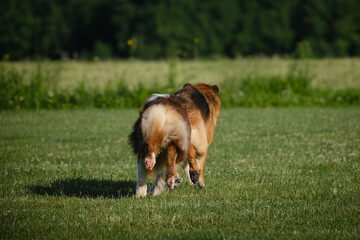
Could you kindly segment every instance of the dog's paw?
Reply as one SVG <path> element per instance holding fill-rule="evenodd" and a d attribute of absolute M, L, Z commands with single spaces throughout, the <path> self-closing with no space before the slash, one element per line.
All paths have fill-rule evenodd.
<path fill-rule="evenodd" d="M 145 198 L 146 196 L 146 194 L 142 193 L 136 193 L 135 197 L 138 198 Z"/>
<path fill-rule="evenodd" d="M 176 181 L 174 176 L 170 176 L 172 177 L 168 177 L 167 182 L 168 187 L 171 189 L 173 189 L 175 185 L 175 183 Z"/>
<path fill-rule="evenodd" d="M 197 185 L 197 184 L 199 181 L 199 173 L 196 171 L 189 171 L 191 180 L 193 184 Z"/>
<path fill-rule="evenodd" d="M 153 152 L 151 157 L 149 156 L 145 158 L 145 165 L 148 170 L 152 170 L 156 163 L 155 155 Z"/>
<path fill-rule="evenodd" d="M 147 189 L 146 185 L 141 184 L 137 186 L 135 197 L 138 198 L 145 198 L 147 194 Z"/>
<path fill-rule="evenodd" d="M 202 181 L 198 181 L 195 185 L 195 186 L 197 189 L 201 189 L 205 188 L 205 185 L 202 183 L 200 182 Z"/>
<path fill-rule="evenodd" d="M 180 185 L 181 183 L 181 179 L 182 178 L 178 177 L 174 179 L 176 180 L 175 181 L 174 186 L 176 187 Z"/>

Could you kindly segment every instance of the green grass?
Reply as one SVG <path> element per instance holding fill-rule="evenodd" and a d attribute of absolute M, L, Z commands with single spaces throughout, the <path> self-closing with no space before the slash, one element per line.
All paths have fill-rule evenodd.
<path fill-rule="evenodd" d="M 52 109 L 119 108 L 139 108 L 152 93 L 173 93 L 182 87 L 177 67 L 179 62 L 170 60 L 166 84 L 157 82 L 147 83 L 142 78 L 135 80 L 130 84 L 124 79 L 113 81 L 109 80 L 105 85 L 91 88 L 88 82 L 77 83 L 78 87 L 61 90 L 59 76 L 63 72 L 59 69 L 49 70 L 46 62 L 33 66 L 36 70 L 31 73 L 17 69 L 15 64 L 11 69 L 6 62 L 0 64 L 0 110 L 41 109 Z M 250 75 L 243 77 L 225 75 L 217 78 L 220 89 L 220 96 L 223 107 L 275 107 L 342 106 L 360 106 L 360 88 L 315 88 L 311 86 L 314 78 L 310 70 L 310 62 L 301 61 L 288 65 L 287 75 L 270 76 Z M 201 61 L 193 64 L 201 63 L 204 67 L 209 62 Z M 135 66 L 136 62 L 129 61 L 125 63 Z M 148 72 L 145 68 L 134 72 Z M 147 67 L 151 67 L 154 62 L 149 62 Z M 222 62 L 231 66 L 232 62 Z M 107 66 L 111 66 L 112 62 L 108 62 Z M 218 69 L 223 69 L 220 63 Z M 184 70 L 184 72 L 191 72 L 191 70 Z M 156 64 L 160 66 L 162 62 Z"/>
<path fill-rule="evenodd" d="M 193 83 L 205 82 L 211 84 L 220 84 L 227 79 L 241 79 L 249 77 L 263 78 L 275 77 L 283 77 L 287 75 L 290 67 L 295 62 L 300 66 L 307 68 L 309 72 L 314 78 L 311 84 L 311 87 L 323 89 L 329 89 L 360 88 L 360 58 L 325 59 L 298 60 L 279 58 L 242 58 L 234 60 L 224 59 L 212 60 L 186 61 L 180 60 L 176 62 L 175 70 L 177 83 L 181 85 L 188 82 Z M 97 88 L 104 89 L 108 82 L 115 83 L 122 81 L 131 88 L 136 87 L 140 82 L 147 87 L 152 87 L 155 85 L 165 86 L 168 82 L 168 78 L 170 70 L 169 65 L 169 61 L 155 61 L 127 60 L 121 61 L 117 60 L 115 61 L 85 62 L 77 61 L 47 61 L 43 62 L 42 70 L 44 75 L 50 75 L 51 79 L 56 83 L 59 90 L 74 90 L 80 83 L 84 83 L 87 88 Z M 3 62 L 6 69 L 16 68 L 19 71 L 24 71 L 28 79 L 37 72 L 37 62 Z"/>
<path fill-rule="evenodd" d="M 136 159 L 127 143 L 127 136 L 138 114 L 136 110 L 13 111 L 0 113 L 0 238 L 5 239 L 60 239 L 242 239 L 306 239 L 310 238 L 325 239 L 360 239 L 360 120 L 360 108 L 311 108 L 239 109 L 233 108 L 222 111 L 208 157 L 205 169 L 205 180 L 208 187 L 204 190 L 196 190 L 185 182 L 172 191 L 168 190 L 159 196 L 142 199 L 134 199 L 136 176 Z"/>

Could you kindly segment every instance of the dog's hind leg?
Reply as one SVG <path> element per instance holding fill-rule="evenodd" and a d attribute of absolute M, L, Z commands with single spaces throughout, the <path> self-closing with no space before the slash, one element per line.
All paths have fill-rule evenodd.
<path fill-rule="evenodd" d="M 147 174 L 148 172 L 144 165 L 143 161 L 144 160 L 140 159 L 138 161 L 138 178 L 136 188 L 136 197 L 138 198 L 142 198 L 146 197 L 147 191 Z"/>
<path fill-rule="evenodd" d="M 165 185 L 165 178 L 164 174 L 158 174 L 153 184 L 150 189 L 150 193 L 153 197 L 154 196 L 161 194 L 163 192 Z"/>
<path fill-rule="evenodd" d="M 154 137 L 156 138 L 149 138 L 147 139 L 148 147 L 148 153 L 145 158 L 145 165 L 147 169 L 152 170 L 156 163 L 156 157 L 159 155 L 160 151 L 160 147 L 161 143 L 158 138 Z"/>
<path fill-rule="evenodd" d="M 156 156 L 154 152 L 152 152 L 146 156 L 145 159 L 145 165 L 147 169 L 152 170 L 156 163 Z"/>
<path fill-rule="evenodd" d="M 183 169 L 185 173 L 187 179 L 190 184 L 193 185 L 193 183 L 191 179 L 190 175 L 189 171 L 190 173 L 190 167 L 188 161 L 186 161 L 183 166 Z"/>
<path fill-rule="evenodd" d="M 175 177 L 175 182 L 174 186 L 176 187 L 180 185 L 182 180 L 181 179 L 181 178 L 178 173 L 177 171 Z"/>
<path fill-rule="evenodd" d="M 175 164 L 178 153 L 177 155 L 177 149 L 175 145 L 174 144 L 170 144 L 167 150 L 167 157 L 166 161 L 167 173 L 166 182 L 169 188 L 172 189 L 175 185 L 175 175 L 176 177 Z"/>
<path fill-rule="evenodd" d="M 198 184 L 199 178 L 200 170 L 196 162 L 196 150 L 194 146 L 194 145 L 191 144 L 188 155 L 188 160 L 190 168 L 188 171 L 189 171 L 189 177 L 192 183 L 194 184 Z"/>

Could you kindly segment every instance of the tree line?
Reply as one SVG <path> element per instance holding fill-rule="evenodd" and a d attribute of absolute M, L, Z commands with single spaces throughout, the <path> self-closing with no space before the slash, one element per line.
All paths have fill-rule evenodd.
<path fill-rule="evenodd" d="M 231 57 L 253 55 L 261 55 L 270 56 L 274 55 L 302 57 L 329 57 L 360 56 L 360 0 L 254 0 L 250 1 L 240 0 L 209 0 L 205 1 L 183 0 L 57 0 L 0 0 L 0 55 L 13 59 L 33 59 L 38 57 L 54 59 L 67 58 L 83 59 L 102 58 L 122 58 L 161 59 L 175 56 L 182 58 L 213 57 L 220 56 Z"/>

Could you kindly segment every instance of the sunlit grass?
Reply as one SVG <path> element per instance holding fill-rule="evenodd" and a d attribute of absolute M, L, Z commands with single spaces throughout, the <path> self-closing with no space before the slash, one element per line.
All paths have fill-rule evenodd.
<path fill-rule="evenodd" d="M 235 108 L 222 110 L 205 168 L 206 189 L 199 191 L 185 183 L 171 191 L 167 190 L 163 195 L 139 200 L 134 198 L 136 175 L 136 159 L 127 143 L 127 137 L 138 114 L 136 110 L 13 111 L 0 113 L 0 237 L 6 239 L 52 238 L 73 239 L 185 239 L 255 239 L 305 239 L 312 238 L 335 239 L 341 238 L 356 239 L 360 237 L 360 164 L 360 108 L 340 108 L 242 109 Z"/>
<path fill-rule="evenodd" d="M 135 87 L 140 82 L 149 87 L 155 84 L 164 85 L 167 83 L 169 74 L 169 61 L 148 61 L 132 60 L 130 61 L 110 61 L 88 62 L 76 62 L 68 61 L 58 62 L 54 61 L 44 62 L 42 66 L 43 71 L 52 73 L 54 78 L 58 83 L 59 89 L 72 89 L 78 86 L 80 82 L 84 82 L 87 87 L 91 88 L 98 87 L 102 88 L 109 82 L 115 82 L 123 81 L 131 87 Z M 277 58 L 272 59 L 266 58 L 242 58 L 235 60 L 220 59 L 218 60 L 176 61 L 175 72 L 176 70 L 176 81 L 180 84 L 188 82 L 195 83 L 199 82 L 216 83 L 218 84 L 229 78 L 243 79 L 249 76 L 258 77 L 284 76 L 288 74 L 289 68 L 296 60 Z M 349 87 L 360 88 L 360 59 L 356 58 L 338 59 L 299 60 L 295 63 L 301 66 L 307 66 L 309 73 L 315 78 L 312 82 L 312 86 L 318 88 L 325 88 L 340 89 Z M 20 70 L 25 70 L 28 75 L 36 70 L 36 62 L 12 62 L 4 64 L 7 68 L 14 67 Z"/>

